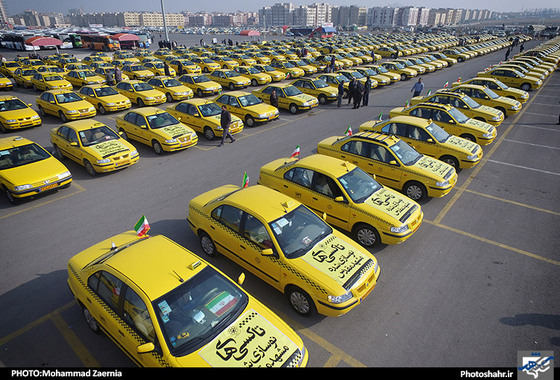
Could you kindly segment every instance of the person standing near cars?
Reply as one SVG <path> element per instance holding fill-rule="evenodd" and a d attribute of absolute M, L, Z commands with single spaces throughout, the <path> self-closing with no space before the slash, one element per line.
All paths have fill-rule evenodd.
<path fill-rule="evenodd" d="M 223 105 L 220 120 L 220 124 L 222 128 L 223 133 L 222 137 L 221 142 L 219 145 L 219 147 L 223 146 L 226 138 L 230 138 L 232 144 L 235 140 L 229 130 L 231 122 L 231 115 L 229 111 L 227 109 L 225 105 Z"/>
<path fill-rule="evenodd" d="M 369 76 L 368 75 L 365 84 L 365 86 L 363 94 L 363 100 L 362 104 L 363 106 L 367 106 L 369 102 L 369 96 L 371 88 L 371 80 Z"/>
<path fill-rule="evenodd" d="M 351 101 L 353 101 L 355 94 L 356 89 L 357 90 L 356 85 L 357 87 L 356 79 L 354 78 L 352 78 L 349 84 L 348 89 L 348 103 L 346 104 L 350 104 Z"/>
<path fill-rule="evenodd" d="M 413 97 L 419 96 L 423 90 L 424 89 L 424 85 L 421 78 L 420 79 L 419 77 L 418 82 L 416 82 L 411 90 L 412 93 L 413 91 Z"/>
<path fill-rule="evenodd" d="M 339 80 L 338 88 L 337 105 L 337 107 L 340 107 L 342 102 L 342 100 L 344 93 L 344 82 L 340 81 Z"/>
<path fill-rule="evenodd" d="M 275 90 L 273 90 L 270 96 L 270 104 L 275 107 L 278 108 L 278 98 Z"/>

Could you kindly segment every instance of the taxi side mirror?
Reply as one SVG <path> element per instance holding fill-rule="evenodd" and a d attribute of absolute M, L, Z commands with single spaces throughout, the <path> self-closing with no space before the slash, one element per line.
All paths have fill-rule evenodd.
<path fill-rule="evenodd" d="M 431 138 L 429 138 L 425 141 L 429 143 L 434 143 L 434 140 Z"/>
<path fill-rule="evenodd" d="M 327 219 L 327 214 L 324 212 L 322 215 L 322 218 L 325 222 Z"/>
<path fill-rule="evenodd" d="M 245 279 L 245 274 L 243 273 L 242 272 L 238 278 L 237 282 L 240 287 L 243 283 Z"/>
<path fill-rule="evenodd" d="M 261 253 L 264 256 L 273 256 L 274 254 L 273 250 L 270 248 L 266 248 L 268 249 L 263 249 Z"/>
<path fill-rule="evenodd" d="M 345 200 L 343 196 L 338 196 L 334 198 L 335 202 L 345 202 Z"/>
<path fill-rule="evenodd" d="M 391 165 L 397 166 L 397 164 L 396 160 L 392 160 L 388 163 Z"/>
<path fill-rule="evenodd" d="M 200 117 L 200 115 L 197 111 L 197 113 L 193 114 L 194 117 Z"/>
<path fill-rule="evenodd" d="M 142 354 L 151 352 L 155 350 L 155 346 L 153 343 L 149 342 L 141 345 L 137 347 L 137 353 Z"/>
<path fill-rule="evenodd" d="M 78 143 L 76 142 L 71 142 L 70 145 L 73 146 L 78 146 Z"/>

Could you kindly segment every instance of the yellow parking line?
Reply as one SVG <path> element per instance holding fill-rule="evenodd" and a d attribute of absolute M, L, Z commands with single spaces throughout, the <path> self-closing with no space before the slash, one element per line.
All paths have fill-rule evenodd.
<path fill-rule="evenodd" d="M 523 105 L 523 109 L 518 113 L 516 117 L 500 137 L 493 143 L 491 148 L 488 153 L 485 153 L 481 162 L 474 168 L 469 177 L 464 184 L 451 198 L 434 220 L 434 223 L 439 224 L 455 203 L 461 196 L 472 181 L 484 166 L 484 165 L 500 145 L 501 143 L 510 132 L 524 113 L 532 103 L 536 97 L 542 90 L 544 87 L 544 83 L 531 98 L 528 102 Z M 547 81 L 550 79 L 550 76 Z"/>
<path fill-rule="evenodd" d="M 472 190 L 468 189 L 464 189 L 465 192 L 468 192 L 482 197 L 486 197 L 492 199 L 512 204 L 518 206 L 527 208 L 538 211 L 551 214 L 553 215 L 560 216 L 560 212 L 558 212 L 533 206 L 514 201 L 482 193 Z"/>
<path fill-rule="evenodd" d="M 64 199 L 78 194 L 86 190 L 85 188 L 78 184 L 73 181 L 70 189 L 76 188 L 79 190 L 52 199 L 37 203 L 25 208 L 19 209 L 6 215 L 0 216 L 0 220 L 19 214 L 24 212 L 44 206 L 51 203 L 59 201 Z"/>
<path fill-rule="evenodd" d="M 434 222 L 435 221 L 424 220 L 424 222 L 428 223 L 447 230 L 478 240 L 482 242 L 486 243 L 518 253 L 535 259 L 555 265 L 560 267 L 560 261 L 548 258 L 517 248 L 501 243 L 492 240 L 458 229 Z"/>

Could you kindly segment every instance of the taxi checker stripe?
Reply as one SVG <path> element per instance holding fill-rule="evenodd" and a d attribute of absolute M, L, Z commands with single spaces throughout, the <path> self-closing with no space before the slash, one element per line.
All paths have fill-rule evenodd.
<path fill-rule="evenodd" d="M 292 266 L 287 266 L 281 261 L 272 256 L 264 256 L 274 262 L 304 282 L 308 283 L 310 286 L 324 294 L 327 294 L 327 291 L 317 283 L 310 281 L 308 277 L 303 275 L 299 272 L 294 270 Z M 235 236 L 242 237 L 244 241 L 252 245 L 252 246 L 260 248 L 252 242 L 248 240 L 244 237 L 236 233 L 231 229 L 216 221 L 212 218 L 201 211 L 192 206 L 188 206 L 190 210 L 195 212 L 201 216 L 205 219 L 209 220 L 210 224 L 217 226 L 222 229 L 227 233 Z"/>

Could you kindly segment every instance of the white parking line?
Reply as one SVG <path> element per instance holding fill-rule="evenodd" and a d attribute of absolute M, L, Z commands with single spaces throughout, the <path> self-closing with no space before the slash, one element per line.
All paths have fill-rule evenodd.
<path fill-rule="evenodd" d="M 535 171 L 547 174 L 558 176 L 560 176 L 560 173 L 556 173 L 539 169 L 532 168 L 524 166 L 512 164 L 494 160 L 488 159 L 487 162 L 490 162 L 504 165 L 508 166 L 512 166 L 515 167 L 532 171 Z"/>
<path fill-rule="evenodd" d="M 504 139 L 503 141 L 511 142 L 521 144 L 534 146 L 543 148 L 550 149 L 560 150 L 560 147 L 556 147 L 538 144 L 535 144 L 522 141 L 518 141 L 509 139 Z"/>
<path fill-rule="evenodd" d="M 550 131 L 560 132 L 560 128 L 551 126 L 551 128 L 536 127 L 532 125 L 524 124 L 516 124 L 516 127 L 522 127 L 532 129 L 536 129 Z"/>

